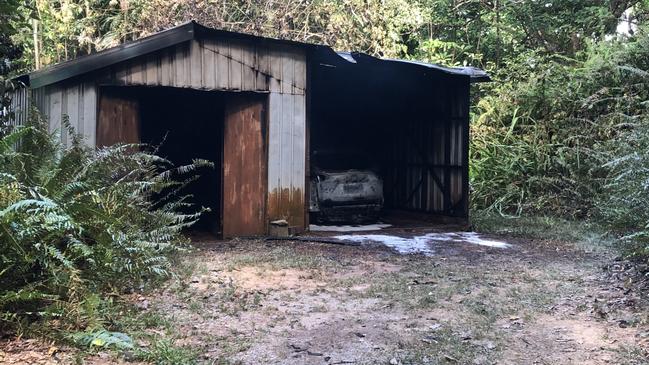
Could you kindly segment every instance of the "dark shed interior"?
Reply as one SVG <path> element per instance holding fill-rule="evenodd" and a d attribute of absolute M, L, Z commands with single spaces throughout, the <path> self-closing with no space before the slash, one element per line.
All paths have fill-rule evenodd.
<path fill-rule="evenodd" d="M 104 87 L 102 94 L 115 94 L 122 98 L 134 101 L 137 106 L 139 125 L 139 141 L 157 149 L 157 155 L 170 160 L 176 167 L 189 164 L 195 159 L 209 160 L 214 164 L 214 168 L 202 169 L 196 180 L 189 183 L 178 193 L 192 196 L 186 201 L 198 207 L 202 206 L 210 208 L 210 212 L 203 215 L 200 221 L 192 228 L 216 233 L 220 232 L 222 181 L 221 170 L 223 146 L 224 93 L 201 91 L 169 87 Z"/>
<path fill-rule="evenodd" d="M 207 92 L 188 89 L 150 87 L 139 93 L 141 106 L 141 137 L 143 142 L 159 146 L 159 155 L 168 159 L 178 166 L 189 164 L 195 159 L 205 159 L 214 163 L 215 168 L 201 170 L 197 180 L 189 183 L 182 193 L 193 195 L 189 201 L 197 206 L 209 207 L 211 211 L 203 215 L 195 228 L 218 232 L 221 212 L 221 167 L 223 144 L 222 132 L 223 128 L 224 109 L 223 94 L 216 92 Z"/>
<path fill-rule="evenodd" d="M 411 211 L 464 218 L 468 217 L 468 150 L 469 76 L 451 74 L 409 63 L 377 59 L 363 54 L 337 54 L 317 51 L 312 56 L 310 72 L 310 150 L 311 170 L 319 154 L 337 151 L 337 169 L 349 169 L 371 167 L 383 180 L 386 210 Z"/>

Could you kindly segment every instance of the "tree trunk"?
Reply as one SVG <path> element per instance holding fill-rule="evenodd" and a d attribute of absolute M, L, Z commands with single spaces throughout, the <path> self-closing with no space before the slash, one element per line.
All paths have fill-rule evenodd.
<path fill-rule="evenodd" d="M 33 18 L 32 23 L 33 32 L 34 54 L 34 60 L 35 68 L 36 70 L 40 69 L 41 65 L 40 58 L 40 50 L 38 38 L 38 20 Z"/>

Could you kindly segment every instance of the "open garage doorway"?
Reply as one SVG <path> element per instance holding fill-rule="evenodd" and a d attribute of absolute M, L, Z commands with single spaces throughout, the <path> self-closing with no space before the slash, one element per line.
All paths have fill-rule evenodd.
<path fill-rule="evenodd" d="M 198 178 L 187 185 L 181 193 L 191 195 L 189 202 L 196 206 L 203 206 L 209 208 L 210 212 L 204 214 L 194 228 L 198 230 L 221 234 L 221 179 L 223 142 L 224 94 L 212 92 L 204 92 L 187 89 L 171 88 L 148 88 L 138 91 L 140 106 L 141 130 L 141 141 L 158 147 L 158 155 L 169 160 L 176 166 L 186 165 L 197 159 L 208 160 L 214 164 L 214 169 L 202 169 Z"/>
<path fill-rule="evenodd" d="M 453 75 L 412 64 L 387 61 L 360 54 L 338 54 L 314 65 L 311 78 L 310 161 L 310 199 L 319 199 L 319 206 L 311 206 L 310 211 L 334 223 L 345 220 L 330 212 L 337 210 L 347 217 L 347 223 L 358 224 L 353 215 L 345 213 L 349 206 L 360 208 L 362 214 L 371 219 L 377 216 L 379 221 L 400 225 L 404 221 L 464 223 L 468 216 L 468 121 L 469 77 Z M 379 212 L 368 215 L 367 211 L 379 200 L 369 189 L 373 185 L 381 187 L 382 198 Z M 380 180 L 380 185 L 369 182 L 373 180 Z"/>
<path fill-rule="evenodd" d="M 188 202 L 198 207 L 206 207 L 211 210 L 202 216 L 193 229 L 214 234 L 220 237 L 251 235 L 263 235 L 266 231 L 265 217 L 267 174 L 265 111 L 266 94 L 207 91 L 169 87 L 102 87 L 100 96 L 97 132 L 97 146 L 119 143 L 144 143 L 156 147 L 158 155 L 167 159 L 177 166 L 189 164 L 196 159 L 208 160 L 214 164 L 214 169 L 202 169 L 197 179 L 189 183 L 179 194 L 190 195 Z"/>

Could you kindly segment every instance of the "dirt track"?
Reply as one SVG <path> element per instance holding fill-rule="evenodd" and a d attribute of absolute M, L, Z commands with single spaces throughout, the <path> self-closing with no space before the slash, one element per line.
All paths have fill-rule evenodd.
<path fill-rule="evenodd" d="M 647 315 L 638 310 L 638 300 L 627 292 L 622 283 L 607 276 L 601 267 L 611 259 L 603 254 L 588 254 L 560 242 L 527 240 L 491 236 L 512 244 L 510 248 L 502 249 L 455 242 L 437 243 L 433 256 L 401 255 L 381 246 L 343 246 L 320 243 L 237 240 L 225 242 L 201 242 L 197 251 L 185 259 L 194 269 L 186 282 L 177 281 L 155 294 L 130 298 L 141 310 L 140 316 L 160 318 L 145 330 L 197 351 L 199 361 L 207 363 L 280 364 L 563 364 L 647 364 Z M 105 362 L 95 356 L 90 362 Z"/>

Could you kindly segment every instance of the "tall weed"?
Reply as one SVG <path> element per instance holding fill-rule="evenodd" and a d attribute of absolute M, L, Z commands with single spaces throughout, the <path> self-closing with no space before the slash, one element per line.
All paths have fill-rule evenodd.
<path fill-rule="evenodd" d="M 489 94 L 481 100 L 474 112 L 472 123 L 471 168 L 472 208 L 506 216 L 535 215 L 551 215 L 570 219 L 585 218 L 598 220 L 614 232 L 621 234 L 633 257 L 649 258 L 649 151 L 649 34 L 643 29 L 633 39 L 605 41 L 594 44 L 575 60 L 529 57 L 529 68 L 521 74 L 496 76 L 507 78 L 509 82 L 492 84 Z M 515 62 L 516 70 L 520 71 L 521 62 Z"/>

